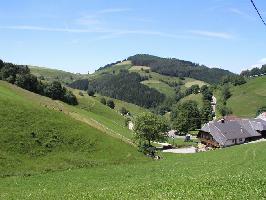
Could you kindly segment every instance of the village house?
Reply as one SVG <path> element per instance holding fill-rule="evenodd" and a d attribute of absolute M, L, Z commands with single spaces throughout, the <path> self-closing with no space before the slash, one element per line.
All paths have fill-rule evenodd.
<path fill-rule="evenodd" d="M 225 120 L 223 119 L 219 121 L 212 121 L 204 125 L 200 130 L 198 134 L 198 137 L 201 142 L 209 146 L 216 147 L 225 147 L 243 143 L 259 139 L 266 136 L 266 121 L 260 117 L 253 119 L 245 119 Z"/>

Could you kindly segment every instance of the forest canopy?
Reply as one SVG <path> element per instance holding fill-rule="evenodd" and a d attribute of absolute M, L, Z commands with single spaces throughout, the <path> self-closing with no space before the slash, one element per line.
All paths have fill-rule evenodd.
<path fill-rule="evenodd" d="M 138 105 L 144 107 L 148 108 L 155 107 L 164 101 L 165 96 L 156 90 L 140 83 L 148 78 L 147 77 L 143 77 L 136 73 L 130 73 L 126 70 L 121 70 L 119 74 L 105 74 L 99 77 L 94 80 L 82 80 L 76 81 L 68 86 L 78 89 L 86 90 L 89 88 L 93 88 L 94 91 L 102 95 L 121 100 Z"/>
<path fill-rule="evenodd" d="M 133 65 L 142 66 L 146 66 L 150 67 L 152 71 L 165 75 L 171 76 L 184 77 L 189 77 L 207 82 L 211 84 L 220 82 L 224 76 L 229 75 L 233 75 L 233 73 L 227 70 L 222 69 L 218 68 L 209 68 L 204 65 L 200 65 L 189 61 L 180 60 L 175 58 L 163 58 L 146 54 L 139 54 L 130 57 L 127 59 L 131 61 Z"/>

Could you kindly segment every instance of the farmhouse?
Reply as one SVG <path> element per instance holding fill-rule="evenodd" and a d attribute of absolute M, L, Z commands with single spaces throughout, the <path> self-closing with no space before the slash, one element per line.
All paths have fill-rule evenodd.
<path fill-rule="evenodd" d="M 266 121 L 261 119 L 257 118 L 255 119 L 246 119 L 228 120 L 212 121 L 204 125 L 201 129 L 198 134 L 198 138 L 199 138 L 201 142 L 209 146 L 220 147 L 224 147 L 231 146 L 237 144 L 242 144 L 242 143 L 258 139 L 265 136 L 266 126 Z"/>
<path fill-rule="evenodd" d="M 264 112 L 260 114 L 256 119 L 260 119 L 266 121 L 266 112 Z"/>

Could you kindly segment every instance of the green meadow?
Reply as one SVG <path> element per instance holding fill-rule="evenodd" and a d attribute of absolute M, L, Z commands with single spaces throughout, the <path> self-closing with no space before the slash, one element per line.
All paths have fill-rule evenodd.
<path fill-rule="evenodd" d="M 261 77 L 253 78 L 252 78 L 247 81 L 247 83 L 242 85 L 231 88 L 232 97 L 228 99 L 228 105 L 232 110 L 234 115 L 240 116 L 243 117 L 255 117 L 256 113 L 256 112 L 259 107 L 266 106 L 266 76 Z"/>
<path fill-rule="evenodd" d="M 152 160 L 139 153 L 132 141 L 134 133 L 127 129 L 124 123 L 126 119 L 119 112 L 119 107 L 126 106 L 134 114 L 145 111 L 138 107 L 116 100 L 117 108 L 113 110 L 99 102 L 100 96 L 90 97 L 86 94 L 79 96 L 78 91 L 74 90 L 79 102 L 79 106 L 72 106 L 29 92 L 10 84 L 0 81 L 0 137 L 0 199 L 262 199 L 266 198 L 266 172 L 265 168 L 266 160 L 265 152 L 266 142 L 238 146 L 195 154 L 174 154 L 159 152 L 162 159 L 158 160 Z M 261 77 L 256 79 L 252 79 L 242 87 L 247 88 L 253 93 L 247 99 L 256 96 L 259 102 L 264 103 L 264 90 L 265 78 Z M 239 103 L 238 107 L 246 101 L 241 92 L 242 86 L 232 88 L 232 96 L 229 100 L 228 105 L 237 97 Z M 176 145 L 185 146 L 194 145 L 194 143 L 185 144 L 182 140 L 178 139 L 174 141 Z M 247 109 L 242 113 L 249 113 Z"/>
<path fill-rule="evenodd" d="M 0 181 L 0 198 L 5 199 L 264 199 L 266 196 L 266 177 L 265 167 L 266 159 L 265 154 L 266 143 L 258 143 L 260 144 L 245 145 L 224 149 L 202 153 L 186 155 L 163 154 L 161 160 L 144 162 L 139 160 L 132 161 L 130 164 L 122 164 L 99 166 L 91 168 L 87 168 L 48 173 L 31 176 L 19 176 L 4 178 Z"/>
<path fill-rule="evenodd" d="M 0 116 L 1 120 L 0 133 L 1 137 L 0 144 L 0 176 L 3 177 L 22 175 L 31 175 L 53 171 L 118 163 L 126 163 L 135 159 L 143 159 L 133 146 L 123 141 L 124 137 L 116 132 L 123 133 L 129 137 L 131 136 L 129 132 L 123 132 L 128 129 L 112 123 L 116 121 L 120 115 L 109 113 L 113 120 L 105 120 L 107 117 L 93 111 L 88 112 L 77 107 L 72 107 L 26 91 L 4 82 L 0 82 Z M 102 120 L 106 122 L 101 124 Z"/>

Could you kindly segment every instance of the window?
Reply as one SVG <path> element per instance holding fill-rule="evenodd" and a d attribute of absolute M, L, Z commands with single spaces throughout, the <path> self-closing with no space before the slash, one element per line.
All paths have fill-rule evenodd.
<path fill-rule="evenodd" d="M 242 138 L 239 138 L 239 141 L 242 142 Z"/>

